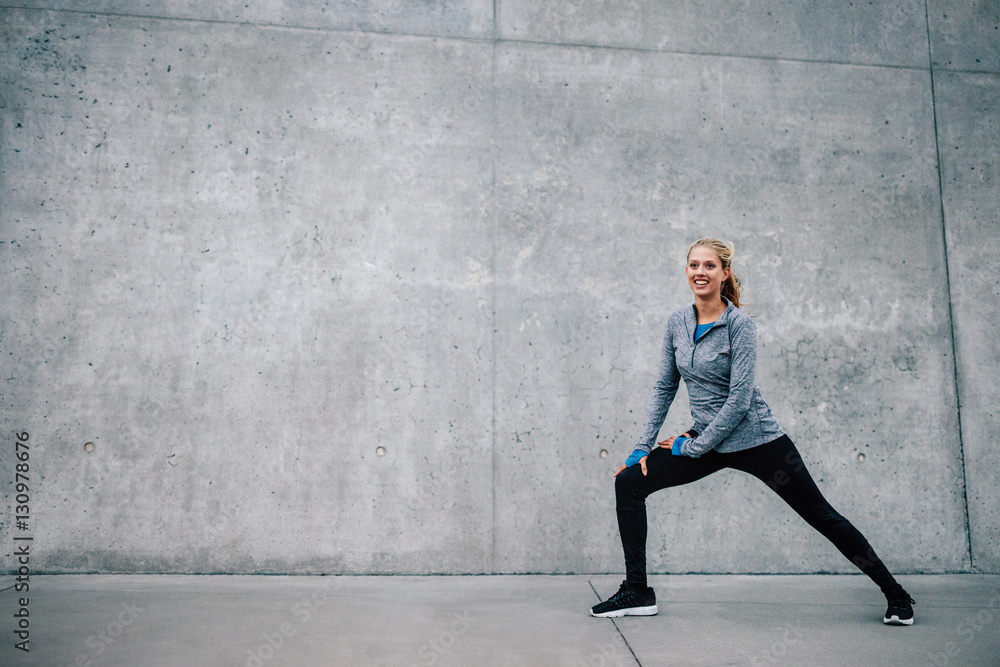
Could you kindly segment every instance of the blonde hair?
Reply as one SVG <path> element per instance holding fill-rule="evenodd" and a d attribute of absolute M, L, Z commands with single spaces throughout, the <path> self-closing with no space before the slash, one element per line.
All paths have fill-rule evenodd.
<path fill-rule="evenodd" d="M 722 264 L 723 269 L 730 269 L 729 278 L 723 282 L 721 289 L 721 295 L 738 307 L 746 305 L 740 302 L 740 293 L 741 283 L 730 266 L 735 249 L 732 244 L 727 244 L 715 238 L 706 237 L 698 240 L 691 244 L 688 251 L 688 259 L 692 250 L 697 247 L 707 247 L 716 253 Z"/>

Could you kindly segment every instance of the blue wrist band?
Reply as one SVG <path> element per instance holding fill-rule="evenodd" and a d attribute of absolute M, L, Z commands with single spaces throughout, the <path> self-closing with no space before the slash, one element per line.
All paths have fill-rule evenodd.
<path fill-rule="evenodd" d="M 671 449 L 672 455 L 678 456 L 682 455 L 681 447 L 683 442 L 690 439 L 685 436 L 678 436 L 674 441 Z"/>
<path fill-rule="evenodd" d="M 648 453 L 640 449 L 636 449 L 626 458 L 625 464 L 628 468 L 632 466 L 639 463 L 640 459 L 648 455 Z"/>

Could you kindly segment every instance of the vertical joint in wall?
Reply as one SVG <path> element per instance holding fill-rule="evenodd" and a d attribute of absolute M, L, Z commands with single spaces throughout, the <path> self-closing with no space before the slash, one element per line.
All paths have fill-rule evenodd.
<path fill-rule="evenodd" d="M 961 391 L 953 308 L 948 251 L 948 244 L 944 203 L 943 177 L 936 106 L 936 96 L 934 74 L 933 48 L 930 28 L 928 0 L 925 0 L 925 24 L 926 28 L 932 116 L 934 134 L 939 191 L 940 221 L 942 236 L 943 261 L 948 305 L 947 311 L 952 350 L 953 371 L 956 415 L 958 428 L 958 440 L 961 465 L 966 543 L 968 564 L 971 570 L 976 571 L 974 551 L 972 545 L 971 526 L 969 511 L 968 490 L 961 410 Z"/>

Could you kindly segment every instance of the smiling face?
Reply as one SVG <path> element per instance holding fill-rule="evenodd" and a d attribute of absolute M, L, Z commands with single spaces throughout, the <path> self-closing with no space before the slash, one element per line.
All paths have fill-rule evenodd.
<path fill-rule="evenodd" d="M 696 297 L 708 300 L 720 299 L 723 282 L 729 278 L 730 269 L 724 268 L 721 260 L 716 252 L 708 247 L 701 246 L 690 249 L 686 270 L 689 286 Z"/>

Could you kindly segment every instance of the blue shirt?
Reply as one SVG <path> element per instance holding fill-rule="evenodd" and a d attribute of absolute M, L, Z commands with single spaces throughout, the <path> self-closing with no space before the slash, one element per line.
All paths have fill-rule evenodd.
<path fill-rule="evenodd" d="M 700 339 L 709 329 L 711 329 L 715 322 L 710 323 L 697 325 L 695 335 L 696 340 Z"/>

